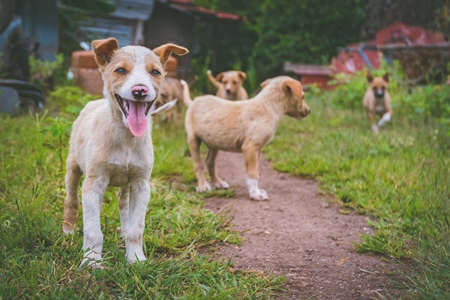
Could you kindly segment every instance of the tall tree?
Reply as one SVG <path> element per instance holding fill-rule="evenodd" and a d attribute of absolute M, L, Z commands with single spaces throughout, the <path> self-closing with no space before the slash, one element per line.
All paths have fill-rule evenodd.
<path fill-rule="evenodd" d="M 360 27 L 363 21 L 363 8 L 364 0 L 345 0 L 339 1 L 317 0 L 264 0 L 261 10 L 261 15 L 257 18 L 256 25 L 258 40 L 254 47 L 251 62 L 258 80 L 263 79 L 281 74 L 283 63 L 287 61 L 318 64 L 328 64 L 331 57 L 337 53 L 337 48 L 360 39 Z"/>
<path fill-rule="evenodd" d="M 59 52 L 64 54 L 66 65 L 70 60 L 70 56 L 73 50 L 81 50 L 79 43 L 77 34 L 80 22 L 88 18 L 89 14 L 102 14 L 106 15 L 113 12 L 115 10 L 115 6 L 108 0 L 59 0 L 58 10 L 59 24 Z"/>
<path fill-rule="evenodd" d="M 361 32 L 362 38 L 368 40 L 373 39 L 378 31 L 383 28 L 388 26 L 393 23 L 399 21 L 409 25 L 418 26 L 433 30 L 438 30 L 449 36 L 450 28 L 448 24 L 450 20 L 449 16 L 450 0 L 445 0 L 368 0 L 364 9 L 365 21 L 362 27 Z"/>

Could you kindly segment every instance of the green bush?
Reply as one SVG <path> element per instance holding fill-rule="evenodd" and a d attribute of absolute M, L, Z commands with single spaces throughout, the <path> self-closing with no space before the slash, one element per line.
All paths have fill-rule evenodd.
<path fill-rule="evenodd" d="M 76 86 L 69 86 L 58 86 L 54 91 L 50 92 L 48 102 L 48 109 L 51 111 L 57 111 L 62 112 L 64 111 L 71 114 L 78 114 L 88 101 L 99 99 L 101 97 L 92 95 L 86 92 L 80 88 Z"/>
<path fill-rule="evenodd" d="M 65 75 L 62 67 L 64 59 L 62 54 L 58 54 L 53 62 L 38 59 L 31 56 L 29 58 L 30 71 L 31 75 L 30 82 L 39 87 L 44 93 L 49 93 L 54 87 L 55 83 L 60 83 L 63 79 Z"/>

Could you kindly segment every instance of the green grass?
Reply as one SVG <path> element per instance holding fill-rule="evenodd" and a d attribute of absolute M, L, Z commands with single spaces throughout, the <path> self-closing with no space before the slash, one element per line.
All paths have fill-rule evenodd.
<path fill-rule="evenodd" d="M 319 181 L 324 191 L 336 195 L 344 210 L 353 209 L 358 213 L 376 216 L 375 221 L 368 221 L 376 230 L 375 235 L 363 235 L 361 240 L 356 246 L 357 250 L 363 252 L 369 251 L 397 258 L 411 258 L 410 262 L 420 266 L 421 273 L 408 275 L 411 280 L 409 287 L 414 291 L 413 298 L 422 299 L 450 299 L 450 158 L 449 154 L 450 140 L 446 130 L 439 122 L 419 116 L 415 118 L 410 118 L 403 114 L 401 104 L 397 104 L 392 121 L 376 135 L 372 133 L 362 108 L 354 110 L 339 108 L 329 102 L 331 93 L 310 93 L 306 98 L 313 113 L 305 119 L 300 121 L 289 118 L 283 119 L 272 143 L 264 149 L 265 155 L 277 170 L 303 176 L 311 176 Z"/>
<path fill-rule="evenodd" d="M 104 270 L 78 269 L 82 256 L 82 216 L 78 217 L 77 230 L 73 236 L 64 236 L 62 230 L 62 213 L 65 194 L 64 183 L 64 165 L 61 165 L 60 156 L 67 157 L 67 135 L 73 115 L 61 113 L 58 118 L 49 118 L 45 115 L 16 117 L 0 116 L 0 157 L 0 299 L 112 299 L 270 299 L 280 292 L 285 278 L 242 272 L 233 270 L 230 262 L 207 255 L 199 255 L 197 250 L 220 242 L 239 243 L 241 239 L 239 233 L 231 230 L 225 215 L 217 215 L 202 208 L 203 200 L 188 184 L 195 178 L 190 159 L 187 155 L 184 128 L 162 123 L 154 125 L 155 165 L 152 178 L 152 194 L 146 218 L 146 227 L 144 236 L 145 250 L 148 261 L 131 265 L 126 264 L 124 243 L 116 230 L 120 225 L 115 188 L 108 188 L 105 194 L 101 217 L 104 238 Z M 231 197 L 234 193 L 215 192 L 219 196 Z"/>

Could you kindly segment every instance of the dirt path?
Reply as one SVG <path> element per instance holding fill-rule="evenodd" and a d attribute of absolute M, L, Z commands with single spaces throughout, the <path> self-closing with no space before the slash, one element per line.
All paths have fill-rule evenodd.
<path fill-rule="evenodd" d="M 260 186 L 268 192 L 270 200 L 263 202 L 249 201 L 244 178 L 244 162 L 241 154 L 220 152 L 217 163 L 219 174 L 236 190 L 236 199 L 211 198 L 206 201 L 206 207 L 216 212 L 232 205 L 231 215 L 235 229 L 242 231 L 245 240 L 241 246 L 223 244 L 218 247 L 218 255 L 230 257 L 236 269 L 245 270 L 255 270 L 279 275 L 283 274 L 287 276 L 286 293 L 281 295 L 279 299 L 379 299 L 387 295 L 386 290 L 395 298 L 399 298 L 406 291 L 397 289 L 389 278 L 400 276 L 396 271 L 400 266 L 373 255 L 359 254 L 354 251 L 353 242 L 358 241 L 359 233 L 370 233 L 365 216 L 345 215 L 339 214 L 337 205 L 328 205 L 326 201 L 318 192 L 317 182 L 274 171 L 268 162 L 261 158 L 260 165 Z"/>

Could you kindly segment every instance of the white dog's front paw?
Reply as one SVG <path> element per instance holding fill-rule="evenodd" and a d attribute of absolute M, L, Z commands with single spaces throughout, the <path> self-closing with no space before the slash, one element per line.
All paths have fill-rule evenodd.
<path fill-rule="evenodd" d="M 211 191 L 211 187 L 209 183 L 208 182 L 204 182 L 206 183 L 200 185 L 200 184 L 197 186 L 196 191 L 200 193 L 203 192 L 207 191 Z"/>
<path fill-rule="evenodd" d="M 252 200 L 261 201 L 269 200 L 269 199 L 268 195 L 266 191 L 262 189 L 255 189 L 251 191 L 250 191 L 249 195 Z"/>

